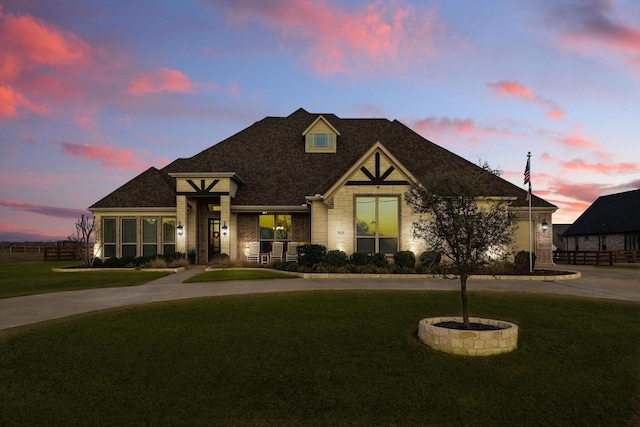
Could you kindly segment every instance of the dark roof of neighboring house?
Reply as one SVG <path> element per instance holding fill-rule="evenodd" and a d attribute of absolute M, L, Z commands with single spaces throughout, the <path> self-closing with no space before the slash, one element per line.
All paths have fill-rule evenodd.
<path fill-rule="evenodd" d="M 427 140 L 397 120 L 377 119 L 342 119 L 332 114 L 321 114 L 340 134 L 336 143 L 336 153 L 306 153 L 303 132 L 320 114 L 309 113 L 303 109 L 299 109 L 287 117 L 266 117 L 247 128 L 190 158 L 178 159 L 162 169 L 159 174 L 198 172 L 235 172 L 243 180 L 233 201 L 233 205 L 299 205 L 307 203 L 305 197 L 324 193 L 338 180 L 378 141 L 412 174 L 419 179 L 428 172 L 444 173 L 477 170 L 478 166 Z M 138 199 L 139 189 L 133 189 L 141 175 L 95 204 L 91 208 L 123 206 L 147 206 L 151 201 L 155 207 L 158 202 L 145 197 Z M 507 196 L 518 197 L 512 205 L 526 207 L 526 191 L 495 175 L 491 179 L 491 196 Z M 533 195 L 532 206 L 554 208 L 555 206 Z M 118 203 L 110 199 L 120 192 Z M 170 206 L 175 207 L 175 199 Z"/>
<path fill-rule="evenodd" d="M 600 197 L 565 231 L 564 236 L 594 235 L 597 234 L 614 234 L 640 232 L 640 189 Z"/>

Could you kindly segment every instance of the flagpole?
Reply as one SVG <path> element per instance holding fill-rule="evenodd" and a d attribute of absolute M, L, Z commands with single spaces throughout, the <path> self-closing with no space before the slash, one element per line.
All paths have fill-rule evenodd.
<path fill-rule="evenodd" d="M 528 152 L 527 157 L 527 170 L 529 175 L 526 178 L 529 185 L 528 191 L 529 223 L 529 257 L 530 273 L 533 273 L 533 254 L 532 223 L 532 197 L 531 190 L 530 167 L 530 162 L 531 152 Z"/>

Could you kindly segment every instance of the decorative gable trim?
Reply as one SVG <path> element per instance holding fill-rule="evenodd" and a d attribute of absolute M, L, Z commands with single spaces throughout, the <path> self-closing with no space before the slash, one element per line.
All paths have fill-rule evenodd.
<path fill-rule="evenodd" d="M 385 185 L 398 185 L 407 186 L 417 181 L 385 147 L 378 141 L 335 183 L 324 193 L 323 197 L 325 200 L 331 198 L 338 189 L 344 185 L 370 185 L 374 186 Z M 386 179 L 395 171 L 397 171 L 408 178 L 407 180 L 390 180 Z M 369 179 L 365 180 L 350 180 L 349 178 L 359 171 L 361 172 Z M 373 155 L 375 159 L 374 171 L 371 171 L 364 165 Z M 381 160 L 383 156 L 390 164 L 386 170 L 382 171 Z"/>
<path fill-rule="evenodd" d="M 234 198 L 238 187 L 243 182 L 236 173 L 221 172 L 215 173 L 171 173 L 170 176 L 176 179 L 176 195 L 180 195 L 192 197 L 209 197 L 229 195 Z"/>
<path fill-rule="evenodd" d="M 385 180 L 395 169 L 394 166 L 389 166 L 385 172 L 381 176 L 380 163 L 380 152 L 375 152 L 375 175 L 370 172 L 364 165 L 359 169 L 370 179 L 366 180 L 353 180 L 347 181 L 345 185 L 407 185 L 410 183 L 406 180 Z"/>

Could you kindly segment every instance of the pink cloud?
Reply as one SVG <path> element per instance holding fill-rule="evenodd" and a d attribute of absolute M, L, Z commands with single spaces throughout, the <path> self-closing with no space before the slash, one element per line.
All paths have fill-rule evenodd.
<path fill-rule="evenodd" d="M 20 141 L 27 143 L 38 143 L 39 141 L 38 137 L 35 136 L 30 134 L 21 134 L 17 137 L 19 137 Z"/>
<path fill-rule="evenodd" d="M 9 119 L 17 117 L 19 113 L 23 108 L 36 113 L 45 114 L 49 113 L 49 109 L 45 106 L 36 104 L 27 99 L 24 95 L 13 90 L 12 86 L 0 86 L 0 119 Z"/>
<path fill-rule="evenodd" d="M 46 234 L 38 230 L 7 224 L 0 224 L 0 241 L 7 242 L 40 242 L 51 241 L 66 240 L 68 236 L 58 235 Z"/>
<path fill-rule="evenodd" d="M 535 100 L 536 97 L 531 89 L 515 81 L 502 81 L 498 83 L 492 83 L 486 84 L 491 90 L 500 95 L 507 96 L 513 96 L 523 98 L 529 100 Z"/>
<path fill-rule="evenodd" d="M 519 136 L 511 130 L 504 128 L 498 128 L 494 126 L 490 126 L 480 125 L 470 118 L 464 119 L 444 117 L 428 117 L 423 119 L 407 121 L 408 125 L 417 132 L 423 135 L 428 139 L 432 139 L 437 136 L 443 138 L 439 143 L 448 144 L 443 136 L 446 135 L 452 136 L 455 140 L 457 137 L 466 139 L 465 144 L 477 144 L 478 138 L 503 137 L 513 138 Z"/>
<path fill-rule="evenodd" d="M 49 79 L 58 80 L 51 72 L 56 70 L 88 64 L 91 60 L 91 50 L 90 46 L 73 33 L 64 31 L 50 24 L 29 15 L 15 16 L 11 14 L 6 14 L 0 9 L 0 78 L 0 119 L 8 119 L 17 117 L 24 111 L 46 114 L 50 111 L 47 106 L 32 100 L 40 92 L 33 81 L 38 79 L 38 72 L 45 70 Z"/>
<path fill-rule="evenodd" d="M 88 211 L 81 209 L 76 209 L 56 207 L 35 204 L 12 200 L 0 200 L 0 205 L 16 211 L 36 213 L 47 216 L 62 218 L 79 218 L 82 214 L 87 215 Z"/>
<path fill-rule="evenodd" d="M 73 118 L 74 123 L 81 129 L 88 132 L 92 132 L 96 130 L 97 124 L 93 118 L 86 116 L 78 116 Z"/>
<path fill-rule="evenodd" d="M 624 59 L 625 65 L 637 68 L 640 67 L 640 62 L 638 58 L 640 54 L 640 24 L 638 20 L 637 9 L 625 10 L 625 3 L 605 0 L 589 0 L 572 3 L 564 3 L 556 2 L 549 12 L 549 21 L 559 28 L 560 34 L 558 38 L 560 45 L 564 48 L 588 56 L 598 53 L 608 56 L 616 55 Z"/>
<path fill-rule="evenodd" d="M 415 121 L 411 127 L 419 133 L 429 133 L 431 132 L 440 134 L 449 132 L 458 133 L 469 134 L 478 132 L 478 127 L 473 119 L 463 119 L 443 117 L 438 118 L 434 117 L 429 117 Z"/>
<path fill-rule="evenodd" d="M 87 144 L 83 145 L 67 142 L 61 143 L 62 151 L 67 155 L 76 158 L 92 160 L 97 160 L 105 167 L 109 169 L 142 171 L 149 166 L 147 162 L 143 161 L 135 156 L 133 151 L 124 149 L 115 149 L 109 146 L 101 145 L 95 146 Z"/>
<path fill-rule="evenodd" d="M 563 119 L 567 116 L 564 111 L 556 102 L 545 99 L 534 93 L 532 89 L 523 85 L 516 81 L 503 81 L 496 83 L 488 83 L 487 86 L 491 91 L 500 96 L 509 97 L 515 97 L 537 104 L 546 110 L 546 117 L 553 119 Z"/>
<path fill-rule="evenodd" d="M 559 142 L 563 145 L 569 148 L 591 148 L 600 147 L 600 145 L 596 142 L 577 135 L 567 135 L 559 138 Z"/>
<path fill-rule="evenodd" d="M 38 65 L 57 66 L 63 66 L 76 65 L 87 60 L 91 53 L 89 45 L 72 33 L 63 31 L 52 25 L 28 15 L 16 17 L 10 14 L 5 14 L 0 11 L 0 43 L 3 47 L 0 57 L 0 79 L 15 79 L 26 68 L 31 68 Z"/>
<path fill-rule="evenodd" d="M 562 163 L 562 167 L 566 170 L 579 171 L 583 171 L 608 174 L 615 173 L 628 173 L 638 171 L 638 163 L 632 163 L 605 164 L 601 163 L 589 163 L 581 159 L 574 159 L 570 161 Z"/>
<path fill-rule="evenodd" d="M 306 59 L 318 74 L 350 74 L 369 69 L 384 69 L 387 73 L 406 67 L 408 63 L 434 55 L 434 39 L 445 33 L 445 25 L 435 19 L 435 13 L 409 6 L 401 7 L 395 2 L 377 2 L 348 11 L 339 3 L 329 3 L 325 0 L 281 0 L 273 1 L 231 2 L 229 17 L 235 21 L 249 21 L 258 20 L 279 31 L 286 42 L 303 44 L 307 53 Z"/>
<path fill-rule="evenodd" d="M 167 91 L 172 92 L 187 92 L 193 89 L 195 85 L 186 75 L 176 70 L 165 68 L 151 71 L 145 75 L 139 77 L 130 83 L 129 88 L 129 92 L 135 95 L 140 95 L 150 93 L 155 93 Z"/>

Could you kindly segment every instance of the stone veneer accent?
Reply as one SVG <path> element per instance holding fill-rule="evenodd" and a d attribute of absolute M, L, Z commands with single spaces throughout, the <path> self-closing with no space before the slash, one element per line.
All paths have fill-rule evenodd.
<path fill-rule="evenodd" d="M 423 319 L 419 321 L 418 335 L 419 339 L 432 348 L 451 354 L 471 356 L 487 356 L 510 352 L 517 348 L 518 326 L 512 323 L 498 320 L 469 317 L 470 322 L 497 326 L 505 329 L 486 331 L 458 330 L 435 326 L 435 324 L 448 321 L 455 321 L 462 322 L 462 317 L 436 317 Z"/>

